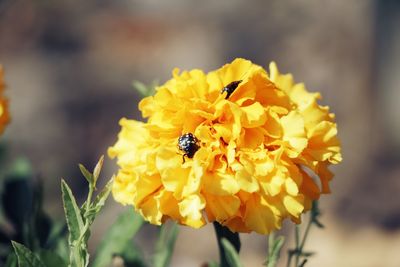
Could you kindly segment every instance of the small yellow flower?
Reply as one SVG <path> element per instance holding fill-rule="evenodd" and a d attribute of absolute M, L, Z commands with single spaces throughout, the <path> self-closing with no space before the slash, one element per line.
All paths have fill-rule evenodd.
<path fill-rule="evenodd" d="M 174 70 L 172 79 L 157 88 L 155 95 L 143 99 L 138 105 L 147 123 L 123 118 L 120 122 L 122 128 L 116 144 L 109 149 L 109 156 L 118 158 L 119 170 L 113 188 L 114 199 L 125 205 L 133 205 L 148 222 L 159 225 L 170 219 L 197 229 L 208 222 L 216 221 L 236 232 L 255 232 L 266 234 L 281 227 L 282 219 L 289 218 L 299 224 L 301 214 L 310 209 L 312 201 L 318 199 L 321 193 L 329 193 L 329 182 L 333 176 L 327 166 L 341 162 L 340 148 L 334 116 L 328 109 L 317 104 L 320 94 L 308 92 L 303 84 L 294 82 L 292 76 L 280 74 L 275 63 L 271 63 L 269 72 L 245 59 L 236 59 L 231 63 L 207 74 L 200 70 L 184 71 Z M 316 180 L 312 176 L 319 176 L 321 187 Z"/>
<path fill-rule="evenodd" d="M 9 116 L 8 105 L 8 100 L 4 97 L 3 93 L 5 88 L 4 78 L 4 74 L 2 65 L 0 65 L 0 133 L 2 133 L 9 122 L 10 118 Z"/>

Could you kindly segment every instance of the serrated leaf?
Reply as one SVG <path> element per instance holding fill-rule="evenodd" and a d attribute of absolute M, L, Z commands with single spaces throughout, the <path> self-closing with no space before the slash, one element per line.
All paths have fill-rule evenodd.
<path fill-rule="evenodd" d="M 96 256 L 92 266 L 95 267 L 99 267 L 108 266 L 112 259 L 113 254 L 121 254 L 125 250 L 127 246 L 130 246 L 131 241 L 143 224 L 144 222 L 141 216 L 135 213 L 132 208 L 127 210 L 127 211 L 121 214 L 113 225 L 112 225 L 104 236 L 101 242 L 96 251 Z"/>
<path fill-rule="evenodd" d="M 228 262 L 230 267 L 243 267 L 243 266 L 240 262 L 240 260 L 239 256 L 234 247 L 226 238 L 222 238 L 221 242 L 225 252 L 226 258 Z"/>
<path fill-rule="evenodd" d="M 93 171 L 93 178 L 94 186 L 95 186 L 99 177 L 104 161 L 104 156 L 103 154 L 100 158 Z"/>
<path fill-rule="evenodd" d="M 13 241 L 11 241 L 16 255 L 17 255 L 17 258 L 19 267 L 46 267 L 39 257 L 23 245 Z"/>
<path fill-rule="evenodd" d="M 83 231 L 84 225 L 80 210 L 73 195 L 71 190 L 64 180 L 62 178 L 61 185 L 64 211 L 69 232 L 69 242 L 72 246 L 72 242 L 78 240 L 81 235 L 82 231 Z"/>
<path fill-rule="evenodd" d="M 173 223 L 171 227 L 170 227 L 166 224 L 161 225 L 160 234 L 156 245 L 156 249 L 154 257 L 154 266 L 157 267 L 165 267 L 169 266 L 171 258 L 174 248 L 178 233 L 179 229 L 177 224 Z"/>
<path fill-rule="evenodd" d="M 94 184 L 94 179 L 93 174 L 88 171 L 84 165 L 80 164 L 79 163 L 79 168 L 81 172 L 88 182 L 90 184 Z"/>

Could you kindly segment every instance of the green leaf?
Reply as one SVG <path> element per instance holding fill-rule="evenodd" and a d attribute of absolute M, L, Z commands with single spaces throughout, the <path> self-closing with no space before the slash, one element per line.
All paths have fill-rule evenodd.
<path fill-rule="evenodd" d="M 111 193 L 113 181 L 114 181 L 114 177 L 112 177 L 105 186 L 102 190 L 97 196 L 94 201 L 91 205 L 90 209 L 85 213 L 85 217 L 89 220 L 90 224 L 92 223 L 96 216 L 100 211 L 105 204 L 106 201 L 110 193 Z"/>
<path fill-rule="evenodd" d="M 64 261 L 68 262 L 69 261 L 70 253 L 67 238 L 63 237 L 57 239 L 55 244 L 53 246 L 52 250 L 60 256 Z"/>
<path fill-rule="evenodd" d="M 106 201 L 110 193 L 111 193 L 112 187 L 114 180 L 114 175 L 107 183 L 100 193 L 98 194 L 93 203 L 93 207 L 99 210 L 105 205 L 105 201 Z"/>
<path fill-rule="evenodd" d="M 67 267 L 67 263 L 56 253 L 54 251 L 44 250 L 40 252 L 40 258 L 44 263 L 47 266 L 63 267 Z"/>
<path fill-rule="evenodd" d="M 239 256 L 234 247 L 226 238 L 222 238 L 222 245 L 226 254 L 226 257 L 229 264 L 229 266 L 234 267 L 243 267 L 243 266 L 240 262 Z"/>
<path fill-rule="evenodd" d="M 67 231 L 67 225 L 63 222 L 56 221 L 50 230 L 49 236 L 46 243 L 46 247 L 51 247 L 55 246 L 60 239 L 64 238 L 65 234 Z"/>
<path fill-rule="evenodd" d="M 154 258 L 154 266 L 157 267 L 165 267 L 169 266 L 172 254 L 173 254 L 174 247 L 177 237 L 179 229 L 177 224 L 173 222 L 171 227 L 170 227 L 166 224 L 161 225 L 160 233 L 156 246 L 156 248 Z"/>
<path fill-rule="evenodd" d="M 79 239 L 83 230 L 84 225 L 80 210 L 73 195 L 71 190 L 64 180 L 62 178 L 61 185 L 62 195 L 63 201 L 63 205 L 66 219 L 69 232 L 69 242 L 71 246 L 74 240 L 75 241 Z"/>
<path fill-rule="evenodd" d="M 18 265 L 17 257 L 15 253 L 9 253 L 6 260 L 5 265 L 5 267 L 17 267 Z"/>
<path fill-rule="evenodd" d="M 104 156 L 103 154 L 100 158 L 93 171 L 93 176 L 92 174 L 94 186 L 96 186 L 96 184 L 100 174 L 104 161 Z"/>
<path fill-rule="evenodd" d="M 144 222 L 141 216 L 135 213 L 132 208 L 127 210 L 127 211 L 121 214 L 113 225 L 112 225 L 104 236 L 101 242 L 96 251 L 96 256 L 92 266 L 95 267 L 99 267 L 108 266 L 114 254 L 121 254 L 125 250 L 127 246 L 130 246 L 131 241 L 143 224 Z"/>
<path fill-rule="evenodd" d="M 19 158 L 17 159 L 16 159 L 11 168 L 9 175 L 16 177 L 30 177 L 32 174 L 32 167 L 27 158 Z"/>
<path fill-rule="evenodd" d="M 151 95 L 150 94 L 151 88 L 148 87 L 143 83 L 139 81 L 136 80 L 132 82 L 132 85 L 143 97 Z"/>
<path fill-rule="evenodd" d="M 120 254 L 118 254 L 124 261 L 125 265 L 125 267 L 145 267 L 147 266 L 143 259 L 144 259 L 143 252 L 140 247 L 133 242 L 130 242 L 128 246 L 125 246 L 125 247 L 124 251 Z"/>
<path fill-rule="evenodd" d="M 93 183 L 94 185 L 94 178 L 92 174 L 92 173 L 89 172 L 86 168 L 86 167 L 81 164 L 79 164 L 79 169 L 80 167 L 81 172 L 88 182 L 88 183 L 92 185 Z"/>
<path fill-rule="evenodd" d="M 14 248 L 15 253 L 17 256 L 18 263 L 19 267 L 46 267 L 39 257 L 23 245 L 13 241 L 11 241 Z"/>

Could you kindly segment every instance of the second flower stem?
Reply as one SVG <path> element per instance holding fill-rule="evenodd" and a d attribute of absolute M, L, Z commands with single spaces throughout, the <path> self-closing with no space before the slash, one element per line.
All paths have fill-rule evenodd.
<path fill-rule="evenodd" d="M 240 234 L 231 232 L 228 228 L 223 226 L 217 222 L 213 223 L 217 238 L 218 245 L 220 256 L 220 267 L 230 267 L 230 266 L 227 260 L 226 255 L 224 248 L 222 244 L 222 238 L 226 238 L 234 247 L 238 253 L 239 253 L 241 245 L 239 235 Z"/>

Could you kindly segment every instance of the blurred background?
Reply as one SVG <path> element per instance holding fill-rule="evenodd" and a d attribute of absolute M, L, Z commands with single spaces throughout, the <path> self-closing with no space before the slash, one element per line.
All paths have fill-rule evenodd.
<path fill-rule="evenodd" d="M 272 60 L 276 61 L 282 72 L 291 72 L 297 81 L 304 81 L 310 91 L 321 91 L 324 101 L 336 113 L 344 159 L 343 163 L 333 169 L 336 175 L 332 185 L 333 194 L 321 200 L 325 230 L 313 229 L 307 248 L 318 253 L 306 266 L 400 267 L 400 122 L 400 0 L 359 0 L 239 1 L 149 0 L 145 1 L 111 0 L 96 1 L 0 0 L 0 62 L 4 67 L 12 121 L 1 138 L 8 145 L 10 159 L 23 156 L 30 161 L 36 174 L 41 176 L 45 184 L 45 209 L 54 217 L 63 219 L 59 187 L 62 176 L 82 198 L 86 193 L 86 182 L 79 173 L 78 162 L 91 167 L 115 140 L 119 129 L 118 121 L 122 117 L 141 119 L 136 106 L 141 97 L 131 86 L 133 79 L 149 84 L 156 79 L 162 82 L 169 78 L 174 67 L 184 69 L 199 68 L 209 71 L 215 69 L 237 57 L 243 57 L 265 66 Z M 199 230 L 182 227 L 172 262 L 173 267 L 199 266 L 207 260 L 219 258 L 212 225 Z M 242 236 L 243 248 L 240 256 L 245 266 L 262 266 L 266 252 L 266 237 L 252 234 Z M 111 199 L 94 225 L 90 246 L 94 248 L 105 230 L 113 221 L 122 208 Z M 146 226 L 138 237 L 148 248 L 153 244 L 155 227 Z M 107 159 L 103 177 L 110 177 L 116 170 L 115 162 Z M 290 224 L 286 223 L 283 232 L 291 231 Z M 290 233 L 287 244 L 293 246 Z"/>

